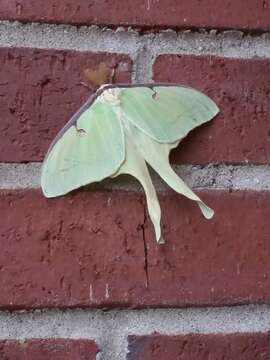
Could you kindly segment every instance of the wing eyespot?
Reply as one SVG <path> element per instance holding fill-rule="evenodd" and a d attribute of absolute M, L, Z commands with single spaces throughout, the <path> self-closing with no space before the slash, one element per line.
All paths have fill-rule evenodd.
<path fill-rule="evenodd" d="M 159 100 L 159 96 L 157 92 L 153 89 L 150 89 L 153 91 L 152 98 L 154 100 Z"/>
<path fill-rule="evenodd" d="M 76 131 L 80 136 L 84 135 L 88 134 L 87 133 L 84 129 L 80 128 L 79 129 L 76 123 L 75 126 Z"/>

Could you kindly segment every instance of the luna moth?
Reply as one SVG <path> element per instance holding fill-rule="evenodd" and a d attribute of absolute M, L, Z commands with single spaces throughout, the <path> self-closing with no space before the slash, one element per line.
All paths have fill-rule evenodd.
<path fill-rule="evenodd" d="M 146 164 L 150 165 L 172 189 L 197 203 L 206 219 L 211 219 L 214 213 L 188 186 L 174 171 L 169 163 L 169 154 L 192 129 L 210 120 L 218 113 L 219 109 L 211 99 L 202 93 L 194 89 L 174 84 L 120 85 L 107 84 L 100 87 L 64 127 L 56 137 L 49 149 L 42 166 L 41 184 L 44 195 L 49 198 L 64 195 L 73 190 L 91 183 L 100 181 L 108 177 L 116 177 L 121 174 L 130 174 L 140 182 L 145 191 L 149 215 L 154 227 L 156 240 L 160 244 L 165 242 L 161 232 L 161 211 L 157 195 Z"/>

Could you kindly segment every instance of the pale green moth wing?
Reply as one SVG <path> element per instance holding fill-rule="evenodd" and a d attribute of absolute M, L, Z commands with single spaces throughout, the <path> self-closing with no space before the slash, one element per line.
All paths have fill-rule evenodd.
<path fill-rule="evenodd" d="M 41 185 L 45 196 L 50 197 L 60 196 L 84 185 L 102 180 L 107 177 L 114 177 L 124 173 L 129 174 L 137 178 L 145 190 L 149 215 L 155 228 L 156 240 L 160 243 L 164 242 L 160 228 L 161 212 L 156 192 L 147 167 L 146 162 L 164 179 L 171 188 L 192 200 L 196 201 L 205 217 L 210 220 L 214 213 L 178 176 L 171 167 L 169 163 L 169 152 L 194 128 L 212 119 L 218 112 L 218 108 L 212 100 L 203 94 L 193 89 L 176 85 L 159 85 L 148 84 L 144 85 L 103 85 L 79 112 L 68 123 L 53 142 L 44 161 L 42 169 Z"/>
<path fill-rule="evenodd" d="M 212 119 L 217 114 L 219 110 L 215 103 L 210 98 L 198 91 L 191 88 L 179 86 L 164 86 L 145 87 L 139 87 L 125 88 L 121 89 L 119 96 L 122 110 L 124 112 L 126 119 L 142 131 L 152 138 L 162 143 L 171 143 L 184 138 L 192 129 Z"/>
<path fill-rule="evenodd" d="M 214 216 L 214 211 L 205 204 L 185 183 L 175 172 L 170 165 L 169 160 L 169 156 L 170 150 L 174 147 L 170 144 L 160 143 L 146 135 L 142 132 L 137 129 L 133 125 L 134 129 L 132 131 L 137 147 L 141 155 L 146 161 L 160 176 L 169 186 L 177 192 L 183 195 L 192 200 L 196 201 L 206 219 L 210 219 Z"/>
<path fill-rule="evenodd" d="M 117 172 L 113 177 L 123 174 L 128 174 L 136 178 L 141 184 L 144 189 L 146 196 L 148 211 L 149 215 L 154 226 L 156 238 L 158 243 L 163 243 L 164 241 L 162 237 L 160 225 L 161 215 L 161 211 L 155 188 L 152 182 L 145 160 L 142 154 L 139 150 L 137 144 L 134 138 L 134 133 L 132 128 L 125 126 L 124 129 L 125 134 L 126 152 L 126 157 L 124 162 Z"/>
<path fill-rule="evenodd" d="M 54 197 L 63 195 L 75 189 L 90 183 L 99 181 L 114 174 L 119 168 L 125 159 L 125 154 L 124 137 L 121 125 L 118 118 L 111 105 L 104 102 L 100 102 L 98 97 L 95 102 L 79 114 L 77 119 L 73 120 L 73 124 L 67 127 L 66 131 L 59 135 L 54 143 L 49 150 L 42 167 L 41 184 L 43 192 L 46 197 Z"/>

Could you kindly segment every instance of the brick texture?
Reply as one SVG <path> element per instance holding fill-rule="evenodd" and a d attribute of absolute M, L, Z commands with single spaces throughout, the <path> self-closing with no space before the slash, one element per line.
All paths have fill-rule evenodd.
<path fill-rule="evenodd" d="M 250 333 L 251 334 L 201 335 L 171 336 L 158 335 L 135 337 L 137 336 L 129 336 L 129 352 L 127 356 L 127 360 L 176 360 L 174 359 L 189 360 L 193 359 L 200 360 L 207 360 L 211 359 L 220 360 L 228 360 L 232 359 L 243 360 L 268 360 L 270 356 L 270 333 Z"/>
<path fill-rule="evenodd" d="M 55 135 L 88 97 L 90 93 L 88 89 L 78 83 L 86 81 L 85 70 L 97 71 L 103 62 L 108 72 L 108 81 L 129 82 L 131 75 L 131 61 L 127 56 L 103 54 L 83 53 L 68 51 L 22 49 L 0 49 L 0 60 L 1 71 L 0 80 L 0 161 L 8 162 L 33 161 L 41 161 Z M 196 130 L 183 141 L 172 157 L 174 163 L 208 163 L 212 162 L 243 163 L 248 162 L 262 164 L 270 162 L 270 128 L 268 116 L 270 112 L 269 84 L 270 80 L 270 62 L 266 60 L 247 60 L 225 59 L 210 57 L 178 56 L 159 56 L 154 67 L 154 76 L 156 81 L 175 81 L 189 85 L 204 91 L 216 100 L 221 109 L 221 114 L 212 122 Z M 113 79 L 109 78 L 115 68 L 116 73 Z"/>
<path fill-rule="evenodd" d="M 124 193 L 120 194 L 79 192 L 75 195 L 56 199 L 45 199 L 38 191 L 15 191 L 1 193 L 1 230 L 2 242 L 5 247 L 0 253 L 0 288 L 4 290 L 0 296 L 0 307 L 21 308 L 60 306 L 106 306 L 106 304 L 129 303 L 133 293 L 144 287 L 144 281 L 145 275 L 144 266 L 142 225 L 144 221 L 144 213 L 139 195 Z"/>
<path fill-rule="evenodd" d="M 48 0 L 45 7 L 41 0 L 2 0 L 0 7 L 0 18 L 6 20 L 33 21 L 54 23 L 89 24 L 108 25 L 112 26 L 119 25 L 132 25 L 144 28 L 170 27 L 179 28 L 189 28 L 200 27 L 225 29 L 232 28 L 237 28 L 247 30 L 270 30 L 270 3 L 266 0 L 209 0 L 202 2 L 199 0 L 159 0 L 158 2 L 154 0 L 128 0 L 124 1 L 120 0 L 96 0 L 92 1 L 82 0 Z"/>
<path fill-rule="evenodd" d="M 154 81 L 177 82 L 191 86 L 204 92 L 213 98 L 220 107 L 220 113 L 216 119 L 195 131 L 183 141 L 172 157 L 173 162 L 199 163 L 216 162 L 243 163 L 247 162 L 261 164 L 270 162 L 270 124 L 269 120 L 270 106 L 270 61 L 266 59 L 234 59 L 209 56 L 193 56 L 163 55 L 158 57 L 154 65 Z"/>
<path fill-rule="evenodd" d="M 220 305 L 246 303 L 269 303 L 270 297 L 269 264 L 270 244 L 269 240 L 270 226 L 268 219 L 270 211 L 270 194 L 262 192 L 212 192 L 199 194 L 216 210 L 214 220 L 206 221 L 195 204 L 173 193 L 160 196 L 163 213 L 163 232 L 168 244 L 159 247 L 155 242 L 152 225 L 144 215 L 143 194 L 123 192 L 78 192 L 62 198 L 54 199 L 46 199 L 36 190 L 0 192 L 0 235 L 1 241 L 0 264 L 0 309 L 10 309 L 55 307 L 102 307 L 111 308 L 117 306 L 138 308 L 148 306 L 158 307 L 194 305 Z"/>
<path fill-rule="evenodd" d="M 215 211 L 215 216 L 211 221 L 207 221 L 203 218 L 195 205 L 187 199 L 180 198 L 174 194 L 161 197 L 161 204 L 163 211 L 163 230 L 164 236 L 167 240 L 167 245 L 160 247 L 155 246 L 152 228 L 146 228 L 146 235 L 148 246 L 148 274 L 154 300 L 161 305 L 218 305 L 265 302 L 269 302 L 270 298 L 269 258 L 270 250 L 270 244 L 269 240 L 270 226 L 268 219 L 270 208 L 270 192 L 235 192 L 231 193 L 215 192 L 210 192 L 207 196 L 202 196 Z"/>
<path fill-rule="evenodd" d="M 97 54 L 85 52 L 27 49 L 20 49 L 0 48 L 0 106 L 1 110 L 0 119 L 0 161 L 5 162 L 35 161 L 42 160 L 51 142 L 57 133 L 79 107 L 87 100 L 91 92 L 83 86 L 79 82 L 87 82 L 91 72 L 102 78 L 107 82 L 130 82 L 132 62 L 127 56 L 110 54 Z M 103 73 L 99 74 L 101 69 Z"/>
<path fill-rule="evenodd" d="M 57 339 L 50 340 L 34 339 L 24 341 L 18 341 L 12 340 L 4 341 L 0 341 L 0 358 L 3 360 L 70 360 L 96 360 L 97 346 L 93 341 L 87 340 L 79 340 Z"/>

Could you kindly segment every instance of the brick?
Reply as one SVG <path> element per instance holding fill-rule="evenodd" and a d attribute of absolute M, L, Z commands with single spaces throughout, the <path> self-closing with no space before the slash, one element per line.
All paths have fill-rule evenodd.
<path fill-rule="evenodd" d="M 213 191 L 199 195 L 216 210 L 216 216 L 210 221 L 205 220 L 195 204 L 173 193 L 160 195 L 163 217 L 163 232 L 167 243 L 160 247 L 155 242 L 152 225 L 144 215 L 143 194 L 124 192 L 77 192 L 61 198 L 45 199 L 38 190 L 0 191 L 0 235 L 1 241 L 0 264 L 0 309 L 23 309 L 55 307 L 89 307 L 96 308 L 131 307 L 140 308 L 148 306 L 155 307 L 218 305 L 270 303 L 269 261 L 270 251 L 269 233 L 270 192 L 227 192 Z"/>
<path fill-rule="evenodd" d="M 12 191 L 1 193 L 0 207 L 1 217 L 0 223 L 1 238 L 4 245 L 0 255 L 0 306 L 11 308 L 66 307 L 82 306 L 103 307 L 121 304 L 129 304 L 134 292 L 138 292 L 140 287 L 145 288 L 145 280 L 142 226 L 144 222 L 144 212 L 139 195 L 126 193 L 112 194 L 108 192 L 79 192 L 74 195 L 50 200 L 44 198 L 39 191 Z"/>
<path fill-rule="evenodd" d="M 157 58 L 154 67 L 154 80 L 161 82 L 176 82 L 188 85 L 204 92 L 210 96 L 220 106 L 220 114 L 211 122 L 197 129 L 190 134 L 173 154 L 172 161 L 178 163 L 209 163 L 213 162 L 266 164 L 270 162 L 270 124 L 269 120 L 270 106 L 270 61 L 266 59 L 234 59 L 209 56 L 196 56 L 162 55 Z"/>
<path fill-rule="evenodd" d="M 225 0 L 209 0 L 203 3 L 199 0 L 159 0 L 158 2 L 151 0 L 129 0 L 123 1 L 119 0 L 99 1 L 95 0 L 90 2 L 85 0 L 65 0 L 60 1 L 54 0 L 48 0 L 45 8 L 42 0 L 2 0 L 0 10 L 0 18 L 7 20 L 17 20 L 25 22 L 33 21 L 55 23 L 86 24 L 109 25 L 109 26 L 122 25 L 126 26 L 131 25 L 143 28 L 158 28 L 162 27 L 185 28 L 194 28 L 198 27 L 226 29 L 261 30 L 268 31 L 270 28 L 270 5 L 268 1 L 262 0 L 237 0 L 233 1 Z"/>
<path fill-rule="evenodd" d="M 69 119 L 87 99 L 91 92 L 83 86 L 79 82 L 87 82 L 86 74 L 92 71 L 98 73 L 101 65 L 103 70 L 107 82 L 130 82 L 132 64 L 129 56 L 103 53 L 98 54 L 87 52 L 66 51 L 11 48 L 0 48 L 0 106 L 1 110 L 0 121 L 0 161 L 5 162 L 36 161 L 42 160 L 51 142 L 57 133 Z M 113 69 L 115 69 L 115 74 L 112 78 Z"/>
<path fill-rule="evenodd" d="M 250 303 L 269 302 L 270 298 L 269 258 L 270 254 L 270 225 L 268 220 L 270 208 L 270 192 L 239 192 L 230 193 L 222 192 L 212 192 L 201 196 L 215 211 L 215 217 L 210 221 L 204 219 L 195 205 L 186 198 L 180 198 L 174 194 L 160 197 L 163 211 L 163 233 L 168 244 L 159 247 L 155 245 L 151 227 L 145 227 L 145 237 L 148 245 L 147 256 L 148 274 L 152 297 L 155 303 L 163 306 L 170 305 L 174 306 L 183 305 L 224 305 Z"/>
<path fill-rule="evenodd" d="M 242 334 L 211 334 L 207 335 L 203 334 L 193 334 L 178 336 L 150 335 L 151 336 L 129 336 L 129 352 L 127 356 L 127 360 L 173 360 L 177 359 L 186 360 L 194 359 L 199 360 L 206 360 L 210 359 L 221 360 L 229 359 L 246 360 L 268 360 L 270 355 L 270 333 L 246 333 Z"/>
<path fill-rule="evenodd" d="M 0 341 L 0 358 L 8 360 L 57 360 L 94 360 L 98 351 L 97 347 L 94 341 L 88 340 L 49 339 L 44 340 L 40 339 L 30 339 L 32 340 L 18 341 L 14 340 Z"/>

